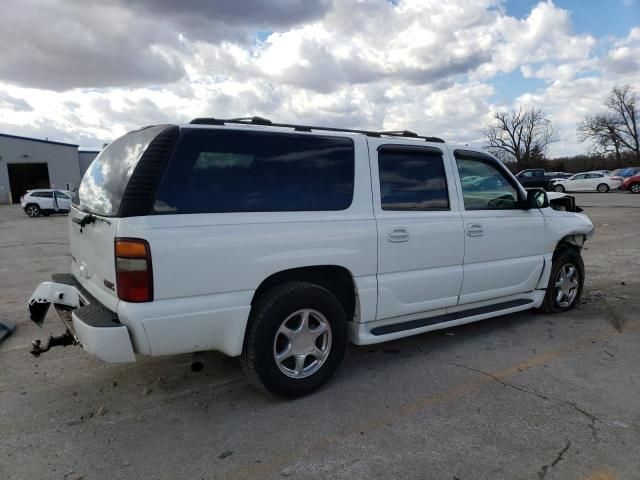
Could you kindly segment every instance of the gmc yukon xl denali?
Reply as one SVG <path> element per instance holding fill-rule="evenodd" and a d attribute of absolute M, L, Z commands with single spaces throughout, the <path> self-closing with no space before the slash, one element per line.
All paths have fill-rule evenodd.
<path fill-rule="evenodd" d="M 235 120 L 197 119 L 188 124 L 152 126 L 128 133 L 105 148 L 88 168 L 72 202 L 69 218 L 71 273 L 57 274 L 37 287 L 29 301 L 30 318 L 40 325 L 52 303 L 64 323 L 64 334 L 32 343 L 35 356 L 57 345 L 78 344 L 105 362 L 133 362 L 137 355 L 166 355 L 212 350 L 239 357 L 251 384 L 277 395 L 296 398 L 322 386 L 341 364 L 348 341 L 358 345 L 372 344 L 533 308 L 546 312 L 561 312 L 577 305 L 585 277 L 580 247 L 593 233 L 593 225 L 565 195 L 525 189 L 499 161 L 484 152 L 450 146 L 438 138 L 419 136 L 411 132 L 376 132 L 279 124 L 255 117 Z M 556 196 L 565 197 L 559 209 L 549 207 Z"/>

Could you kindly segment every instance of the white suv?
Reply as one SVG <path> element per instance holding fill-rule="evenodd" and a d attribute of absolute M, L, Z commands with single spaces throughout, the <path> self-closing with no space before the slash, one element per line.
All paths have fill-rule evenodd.
<path fill-rule="evenodd" d="M 23 209 L 28 216 L 34 218 L 42 215 L 47 216 L 53 213 L 67 213 L 69 212 L 72 195 L 71 192 L 52 189 L 39 189 L 35 190 L 29 190 L 25 195 L 20 198 L 20 202 Z"/>
<path fill-rule="evenodd" d="M 126 134 L 104 149 L 89 167 L 74 198 L 70 215 L 71 275 L 59 274 L 39 285 L 28 303 L 32 319 L 41 325 L 52 302 L 68 328 L 64 335 L 34 342 L 32 353 L 38 355 L 52 346 L 77 343 L 106 362 L 133 362 L 136 355 L 163 355 L 212 350 L 239 357 L 250 382 L 274 394 L 292 397 L 308 394 L 326 382 L 341 364 L 348 341 L 363 346 L 533 308 L 554 313 L 572 308 L 580 297 L 585 273 L 579 250 L 594 230 L 591 221 L 565 201 L 561 211 L 550 208 L 544 190 L 525 191 L 509 171 L 491 155 L 466 148 L 452 148 L 436 137 L 422 137 L 410 132 L 373 132 L 278 124 L 257 117 L 237 120 L 197 119 L 187 125 L 152 126 Z"/>

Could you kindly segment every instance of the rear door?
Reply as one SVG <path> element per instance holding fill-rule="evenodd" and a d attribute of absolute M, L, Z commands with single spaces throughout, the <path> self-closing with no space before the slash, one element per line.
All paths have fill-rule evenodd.
<path fill-rule="evenodd" d="M 477 152 L 455 151 L 455 157 L 461 184 L 460 194 L 463 199 L 463 215 L 465 230 L 464 278 L 460 295 L 460 305 L 493 299 L 533 290 L 541 274 L 544 263 L 545 225 L 542 214 L 538 209 L 524 210 L 519 202 L 525 194 L 502 165 L 491 157 Z M 468 178 L 473 178 L 474 182 L 464 181 Z M 475 177 L 480 177 L 483 181 L 477 181 Z"/>
<path fill-rule="evenodd" d="M 583 180 L 584 186 L 584 190 L 589 191 L 596 191 L 598 186 L 603 183 L 607 183 L 602 173 L 590 173 L 585 175 L 585 179 Z"/>
<path fill-rule="evenodd" d="M 41 210 L 54 210 L 53 192 L 49 191 L 41 191 L 39 192 L 34 192 L 31 197 L 35 197 L 35 199 L 39 206 Z"/>
<path fill-rule="evenodd" d="M 395 140 L 369 138 L 374 211 L 378 228 L 378 298 L 377 319 L 403 316 L 456 305 L 462 281 L 462 264 L 464 253 L 464 232 L 453 177 L 452 167 L 444 145 L 435 143 L 422 146 L 406 146 Z"/>
<path fill-rule="evenodd" d="M 131 132 L 114 141 L 99 154 L 87 170 L 72 202 L 69 225 L 69 232 L 72 261 L 72 272 L 78 281 L 94 296 L 108 308 L 115 311 L 117 304 L 114 251 L 114 240 L 117 235 L 118 218 L 126 188 L 140 159 L 150 144 L 167 126 L 155 126 Z M 144 191 L 138 187 L 134 201 L 145 201 L 139 198 Z M 152 202 L 151 196 L 148 200 L 150 206 Z"/>

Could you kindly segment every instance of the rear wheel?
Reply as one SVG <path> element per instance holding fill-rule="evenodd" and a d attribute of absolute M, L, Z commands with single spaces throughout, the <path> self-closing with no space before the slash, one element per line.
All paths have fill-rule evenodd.
<path fill-rule="evenodd" d="M 34 218 L 39 216 L 40 214 L 40 209 L 38 205 L 36 204 L 30 204 L 26 206 L 25 211 L 29 217 L 30 217 Z"/>
<path fill-rule="evenodd" d="M 597 186 L 597 191 L 601 193 L 605 193 L 609 191 L 610 189 L 610 188 L 607 184 L 603 183 Z"/>
<path fill-rule="evenodd" d="M 640 183 L 635 183 L 630 186 L 630 191 L 633 193 L 640 193 Z"/>
<path fill-rule="evenodd" d="M 582 292 L 584 280 L 584 264 L 578 249 L 566 247 L 556 252 L 553 262 L 548 286 L 545 297 L 541 308 L 546 313 L 562 312 L 574 308 L 579 301 Z"/>
<path fill-rule="evenodd" d="M 268 290 L 254 305 L 246 335 L 241 360 L 242 367 L 249 381 L 258 388 L 279 396 L 290 398 L 300 397 L 316 390 L 326 383 L 338 368 L 345 354 L 347 342 L 347 322 L 345 310 L 339 300 L 329 291 L 315 284 L 304 282 L 287 282 Z"/>
<path fill-rule="evenodd" d="M 561 185 L 557 185 L 552 189 L 556 192 L 564 192 L 565 190 L 565 188 Z"/>

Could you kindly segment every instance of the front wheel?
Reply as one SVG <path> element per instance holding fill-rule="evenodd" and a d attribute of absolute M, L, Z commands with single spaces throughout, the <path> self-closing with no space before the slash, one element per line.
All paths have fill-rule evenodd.
<path fill-rule="evenodd" d="M 344 308 L 338 299 L 329 291 L 315 284 L 304 282 L 288 282 L 272 288 L 257 301 L 252 310 L 241 357 L 241 365 L 249 381 L 258 388 L 279 396 L 290 398 L 300 397 L 315 391 L 327 382 L 338 368 L 345 354 L 347 343 L 347 320 Z"/>
<path fill-rule="evenodd" d="M 609 191 L 610 189 L 610 188 L 607 184 L 603 183 L 599 185 L 598 184 L 597 191 L 600 193 L 605 193 Z"/>
<path fill-rule="evenodd" d="M 631 193 L 637 194 L 640 193 L 640 183 L 635 183 L 631 185 L 630 188 Z"/>
<path fill-rule="evenodd" d="M 584 263 L 578 250 L 574 248 L 565 248 L 558 251 L 554 256 L 549 282 L 545 297 L 541 308 L 546 313 L 562 312 L 574 308 L 578 303 L 582 293 L 584 278 Z"/>
<path fill-rule="evenodd" d="M 565 188 L 561 185 L 557 185 L 552 189 L 556 192 L 564 192 L 565 190 Z"/>

